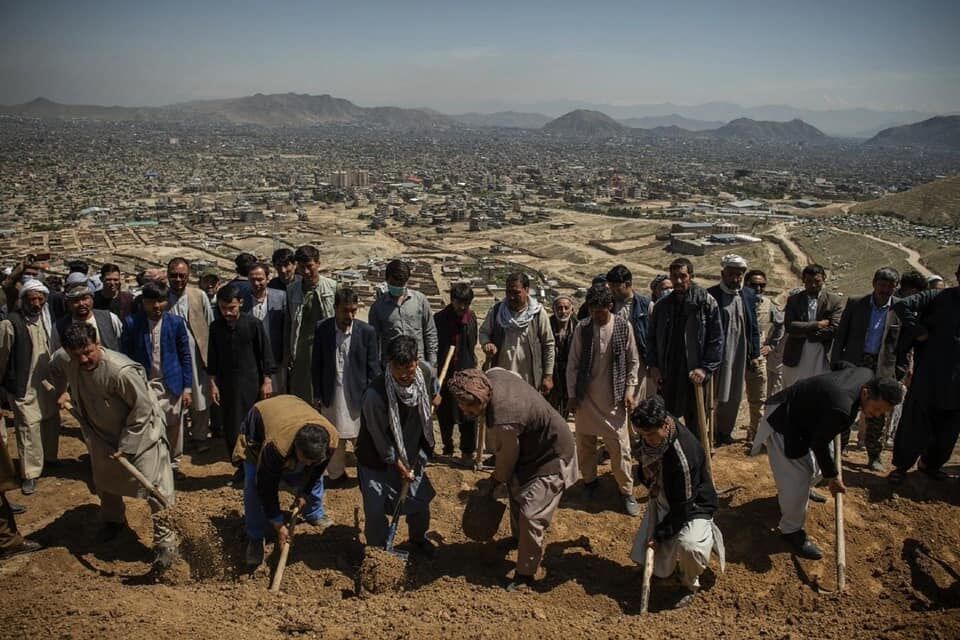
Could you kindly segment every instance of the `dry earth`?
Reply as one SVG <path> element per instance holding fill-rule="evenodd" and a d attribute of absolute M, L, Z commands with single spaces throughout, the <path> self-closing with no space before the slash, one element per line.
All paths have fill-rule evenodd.
<path fill-rule="evenodd" d="M 87 488 L 88 462 L 76 428 L 66 428 L 61 441 L 64 464 L 42 480 L 34 497 L 9 496 L 30 508 L 19 520 L 22 528 L 47 549 L 0 564 L 0 636 L 4 638 L 284 638 L 292 636 L 334 638 L 468 637 L 480 638 L 680 637 L 836 638 L 960 638 L 960 487 L 955 480 L 939 484 L 915 475 L 895 491 L 883 478 L 864 470 L 864 454 L 852 453 L 844 470 L 850 489 L 846 503 L 848 579 L 845 594 L 817 592 L 836 588 L 833 562 L 796 561 L 774 532 L 778 514 L 774 488 L 765 457 L 747 458 L 740 444 L 718 451 L 714 464 L 719 488 L 740 487 L 723 500 L 716 518 L 726 538 L 728 570 L 721 576 L 715 559 L 696 606 L 678 612 L 668 609 L 679 592 L 675 583 L 654 583 L 650 616 L 639 617 L 640 577 L 627 554 L 638 522 L 619 512 L 613 479 L 606 473 L 596 503 L 583 503 L 578 486 L 567 492 L 550 533 L 541 582 L 533 592 L 509 594 L 502 587 L 516 557 L 499 543 L 507 535 L 506 518 L 493 542 L 475 543 L 464 537 L 460 525 L 464 502 L 483 475 L 438 462 L 428 469 L 439 494 L 433 506 L 432 536 L 440 545 L 436 560 L 413 562 L 405 591 L 358 597 L 359 568 L 363 557 L 359 492 L 354 481 L 328 492 L 328 507 L 337 524 L 321 533 L 306 525 L 299 526 L 280 595 L 268 594 L 269 571 L 265 566 L 252 576 L 241 572 L 241 492 L 225 487 L 231 469 L 217 450 L 186 462 L 175 515 L 194 545 L 183 553 L 190 560 L 162 584 L 145 577 L 151 560 L 149 518 L 145 503 L 128 500 L 128 512 L 134 533 L 114 545 L 96 544 L 97 500 Z M 834 551 L 833 504 L 812 505 L 809 530 L 830 555 Z"/>

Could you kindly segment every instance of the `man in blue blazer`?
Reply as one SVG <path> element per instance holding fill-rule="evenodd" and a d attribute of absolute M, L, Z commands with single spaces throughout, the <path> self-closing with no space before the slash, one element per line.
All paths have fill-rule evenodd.
<path fill-rule="evenodd" d="M 183 319 L 167 312 L 169 289 L 165 283 L 158 281 L 149 281 L 144 284 L 140 299 L 140 309 L 132 315 L 127 317 L 121 343 L 122 352 L 130 358 L 144 367 L 151 388 L 156 395 L 166 417 L 167 435 L 174 470 L 178 468 L 183 449 L 182 411 L 189 409 L 192 402 L 192 357 L 187 326 Z M 204 442 L 198 447 L 198 451 L 209 449 L 209 445 Z"/>
<path fill-rule="evenodd" d="M 370 385 L 381 373 L 377 334 L 372 326 L 355 318 L 359 303 L 358 295 L 353 289 L 345 287 L 337 290 L 334 299 L 334 316 L 317 323 L 314 335 L 312 358 L 312 374 L 315 402 L 322 415 L 335 425 L 340 436 L 339 445 L 327 468 L 328 479 L 335 481 L 345 476 L 345 441 L 355 441 L 360 429 L 360 417 L 364 394 Z"/>
<path fill-rule="evenodd" d="M 274 360 L 277 365 L 277 372 L 271 376 L 274 396 L 287 393 L 286 386 L 286 368 L 279 365 L 283 360 L 284 342 L 283 338 L 286 319 L 286 292 L 268 287 L 269 273 L 269 265 L 262 263 L 257 263 L 248 271 L 248 277 L 252 292 L 252 315 L 260 320 L 268 337 Z"/>

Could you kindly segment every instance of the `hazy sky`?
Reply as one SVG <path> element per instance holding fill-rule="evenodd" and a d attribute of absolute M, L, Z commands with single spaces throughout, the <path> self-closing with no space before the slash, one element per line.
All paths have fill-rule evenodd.
<path fill-rule="evenodd" d="M 820 109 L 859 106 L 939 112 L 960 110 L 960 0 L 777 0 L 625 1 L 585 0 L 455 0 L 370 2 L 363 0 L 184 1 L 0 0 L 0 104 L 18 103 L 40 96 L 67 103 L 156 105 L 194 99 L 280 92 L 329 93 L 364 105 L 428 106 L 450 112 L 501 103 L 518 104 L 567 98 L 609 104 L 736 102 L 746 105 L 783 104 Z"/>

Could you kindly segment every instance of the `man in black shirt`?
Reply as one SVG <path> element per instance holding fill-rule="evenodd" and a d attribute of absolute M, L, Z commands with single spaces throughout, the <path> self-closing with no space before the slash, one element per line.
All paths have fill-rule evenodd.
<path fill-rule="evenodd" d="M 903 392 L 899 384 L 891 378 L 875 377 L 870 368 L 852 367 L 803 379 L 770 398 L 754 444 L 753 454 L 757 454 L 762 446 L 766 446 L 777 489 L 781 515 L 779 526 L 782 536 L 796 548 L 798 555 L 811 559 L 822 559 L 822 552 L 807 535 L 804 528 L 810 489 L 822 476 L 828 480 L 831 493 L 835 496 L 847 490 L 839 478 L 831 446 L 836 435 L 848 428 L 861 411 L 866 419 L 881 419 L 902 401 Z"/>
<path fill-rule="evenodd" d="M 642 566 L 648 541 L 654 546 L 654 574 L 662 578 L 670 577 L 676 570 L 687 592 L 674 606 L 680 608 L 690 604 L 699 588 L 699 575 L 707 568 L 712 550 L 717 551 L 722 571 L 725 565 L 723 536 L 712 519 L 719 503 L 716 492 L 706 465 L 706 454 L 697 437 L 667 412 L 663 398 L 657 395 L 640 403 L 630 416 L 631 422 L 641 437 L 640 450 L 642 481 L 650 490 L 650 502 L 634 541 L 631 558 Z M 652 537 L 648 534 L 654 526 Z M 656 522 L 650 517 L 655 513 Z"/>

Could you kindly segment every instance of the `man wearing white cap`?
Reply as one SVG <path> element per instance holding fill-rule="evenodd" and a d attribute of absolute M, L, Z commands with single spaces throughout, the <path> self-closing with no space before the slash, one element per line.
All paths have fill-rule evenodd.
<path fill-rule="evenodd" d="M 723 355 L 717 378 L 717 422 L 715 430 L 715 445 L 719 446 L 731 444 L 743 393 L 747 368 L 763 366 L 760 356 L 759 331 L 756 314 L 756 296 L 752 288 L 743 289 L 743 278 L 747 268 L 746 260 L 737 254 L 728 254 L 722 258 L 721 283 L 707 290 L 718 302 L 725 339 Z"/>
<path fill-rule="evenodd" d="M 25 496 L 35 492 L 37 479 L 42 473 L 45 461 L 54 463 L 57 459 L 60 420 L 56 391 L 41 384 L 49 377 L 50 358 L 59 343 L 46 303 L 49 291 L 39 280 L 31 279 L 23 283 L 19 293 L 20 309 L 9 312 L 7 318 L 0 323 L 0 381 L 12 400 L 22 480 L 21 489 Z"/>
<path fill-rule="evenodd" d="M 942 276 L 936 275 L 932 275 L 927 278 L 928 285 L 928 289 L 935 290 L 940 290 L 946 288 L 946 284 Z"/>

